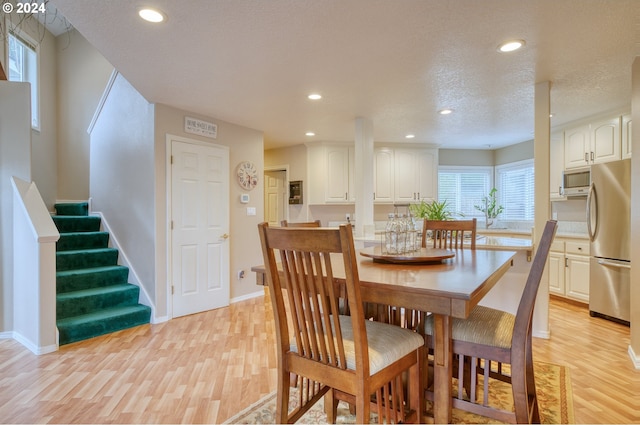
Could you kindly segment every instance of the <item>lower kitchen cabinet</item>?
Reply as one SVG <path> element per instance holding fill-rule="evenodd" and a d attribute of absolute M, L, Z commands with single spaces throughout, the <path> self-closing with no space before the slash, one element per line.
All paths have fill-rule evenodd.
<path fill-rule="evenodd" d="M 589 241 L 558 238 L 553 242 L 549 256 L 549 292 L 560 296 L 585 303 L 589 302 Z"/>

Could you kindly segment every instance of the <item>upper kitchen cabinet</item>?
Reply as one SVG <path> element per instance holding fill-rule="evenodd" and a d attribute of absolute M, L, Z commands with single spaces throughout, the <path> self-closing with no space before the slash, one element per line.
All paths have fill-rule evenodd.
<path fill-rule="evenodd" d="M 374 203 L 394 203 L 394 150 L 387 148 L 377 148 L 374 152 Z"/>
<path fill-rule="evenodd" d="M 564 166 L 564 134 L 561 132 L 551 133 L 550 142 L 550 200 L 560 200 L 565 199 L 562 193 L 562 178 Z"/>
<path fill-rule="evenodd" d="M 632 120 L 630 114 L 626 114 L 622 116 L 622 159 L 631 158 L 632 148 Z"/>
<path fill-rule="evenodd" d="M 408 203 L 418 201 L 425 199 L 437 199 L 437 187 L 438 153 L 437 149 L 394 149 L 394 201 Z"/>
<path fill-rule="evenodd" d="M 354 146 L 339 144 L 308 144 L 307 149 L 307 164 L 309 185 L 309 204 L 342 204 L 355 202 L 355 194 L 353 189 L 354 181 Z"/>
<path fill-rule="evenodd" d="M 613 161 L 621 159 L 621 119 L 619 115 L 615 118 L 599 121 L 586 125 L 565 130 L 565 147 L 564 151 L 565 169 L 578 168 L 597 163 Z"/>

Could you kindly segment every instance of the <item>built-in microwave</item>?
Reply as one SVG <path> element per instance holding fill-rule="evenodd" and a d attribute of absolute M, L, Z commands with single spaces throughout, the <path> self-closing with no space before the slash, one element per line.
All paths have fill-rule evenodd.
<path fill-rule="evenodd" d="M 569 197 L 586 197 L 589 191 L 589 187 L 591 183 L 590 170 L 589 168 L 581 168 L 583 169 L 571 170 L 567 170 L 563 172 L 563 178 L 562 195 Z"/>

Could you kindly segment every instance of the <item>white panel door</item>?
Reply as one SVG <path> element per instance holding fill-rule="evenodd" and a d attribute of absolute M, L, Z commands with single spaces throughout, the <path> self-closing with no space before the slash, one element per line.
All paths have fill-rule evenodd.
<path fill-rule="evenodd" d="M 229 196 L 229 157 L 228 150 L 220 147 L 195 144 L 172 140 L 171 145 L 172 164 L 171 169 L 171 218 L 172 222 L 171 245 L 171 265 L 173 317 L 186 315 L 213 309 L 229 305 L 230 294 L 229 263 L 229 244 L 228 240 L 229 224 L 228 202 Z"/>
<path fill-rule="evenodd" d="M 281 221 L 285 219 L 285 214 L 288 204 L 286 187 L 285 189 L 286 171 L 265 171 L 264 187 L 265 197 L 265 219 L 269 224 L 269 226 L 280 226 Z"/>

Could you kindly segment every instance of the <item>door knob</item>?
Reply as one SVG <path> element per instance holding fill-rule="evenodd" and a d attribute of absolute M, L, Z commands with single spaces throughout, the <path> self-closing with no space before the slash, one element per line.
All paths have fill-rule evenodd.
<path fill-rule="evenodd" d="M 228 239 L 229 237 L 230 236 L 226 233 L 222 235 L 223 240 L 224 239 Z"/>

